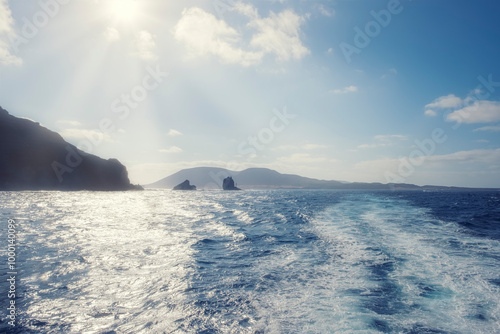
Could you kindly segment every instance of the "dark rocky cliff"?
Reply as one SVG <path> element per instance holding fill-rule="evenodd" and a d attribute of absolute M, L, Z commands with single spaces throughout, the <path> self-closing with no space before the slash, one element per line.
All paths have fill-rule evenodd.
<path fill-rule="evenodd" d="M 124 190 L 141 189 L 140 187 L 130 184 L 126 168 L 117 159 L 110 159 L 106 160 L 84 152 L 67 142 L 57 133 L 44 128 L 40 124 L 27 119 L 18 118 L 11 115 L 0 106 L 0 190 Z"/>

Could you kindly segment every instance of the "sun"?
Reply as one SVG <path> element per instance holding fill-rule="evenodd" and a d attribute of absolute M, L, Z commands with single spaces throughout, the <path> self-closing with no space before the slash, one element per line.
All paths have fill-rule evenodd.
<path fill-rule="evenodd" d="M 114 23 L 125 24 L 132 24 L 136 22 L 139 18 L 141 14 L 141 0 L 107 0 L 106 3 L 106 11 L 109 17 Z"/>

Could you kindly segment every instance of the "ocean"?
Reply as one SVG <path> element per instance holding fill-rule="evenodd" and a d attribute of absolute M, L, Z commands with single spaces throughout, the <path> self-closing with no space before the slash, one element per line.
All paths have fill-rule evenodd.
<path fill-rule="evenodd" d="M 126 192 L 0 192 L 0 256 L 1 316 L 0 333 L 365 333 L 500 333 L 500 192 L 421 192 L 302 190 L 195 191 L 146 190 Z M 15 238 L 15 254 L 8 254 L 9 239 Z M 7 310 L 13 300 L 15 312 Z M 14 289 L 15 298 L 7 296 Z"/>

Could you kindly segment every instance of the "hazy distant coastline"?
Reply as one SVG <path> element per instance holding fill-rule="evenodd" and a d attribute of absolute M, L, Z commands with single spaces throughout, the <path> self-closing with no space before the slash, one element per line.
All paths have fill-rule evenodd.
<path fill-rule="evenodd" d="M 221 189 L 224 178 L 231 176 L 237 184 L 237 186 L 243 189 L 317 189 L 362 190 L 390 190 L 453 191 L 492 190 L 499 190 L 495 188 L 478 188 L 452 187 L 428 185 L 420 186 L 412 184 L 394 183 L 385 184 L 381 183 L 346 182 L 333 180 L 322 180 L 290 174 L 283 174 L 271 169 L 263 168 L 249 168 L 242 171 L 233 171 L 222 168 L 212 167 L 197 167 L 182 170 L 155 182 L 150 184 L 144 185 L 145 188 L 172 188 L 187 179 L 196 184 L 198 189 Z"/>

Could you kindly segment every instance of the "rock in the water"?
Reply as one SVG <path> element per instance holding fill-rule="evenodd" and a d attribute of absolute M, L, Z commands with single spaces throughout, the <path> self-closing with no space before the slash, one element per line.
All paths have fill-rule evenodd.
<path fill-rule="evenodd" d="M 96 156 L 82 151 L 67 142 L 57 133 L 49 130 L 37 123 L 27 119 L 14 117 L 0 107 L 0 190 L 121 190 L 142 189 L 142 187 L 130 184 L 125 166 L 115 159 L 105 160 Z"/>
<path fill-rule="evenodd" d="M 223 190 L 241 190 L 241 189 L 236 187 L 233 178 L 229 176 L 223 180 Z"/>
<path fill-rule="evenodd" d="M 185 180 L 185 181 L 174 187 L 173 190 L 196 190 L 196 186 L 195 185 L 191 185 L 189 180 Z"/>

